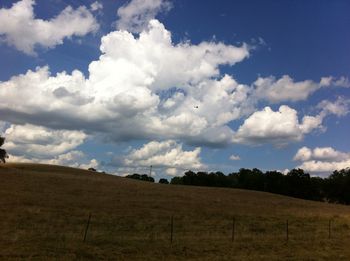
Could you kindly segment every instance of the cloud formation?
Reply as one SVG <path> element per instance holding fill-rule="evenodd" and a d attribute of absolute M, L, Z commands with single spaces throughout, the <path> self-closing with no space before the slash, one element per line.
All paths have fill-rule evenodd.
<path fill-rule="evenodd" d="M 63 43 L 64 38 L 70 38 L 74 36 L 83 36 L 91 32 L 95 32 L 99 27 L 99 26 L 93 15 L 85 6 L 81 6 L 74 10 L 71 6 L 68 6 L 55 17 L 49 20 L 36 19 L 33 8 L 35 4 L 35 0 L 22 0 L 15 3 L 8 9 L 4 8 L 0 9 L 0 39 L 9 45 L 14 47 L 18 50 L 30 55 L 35 55 L 35 47 L 40 46 L 46 48 L 52 48 Z"/>
<path fill-rule="evenodd" d="M 341 117 L 347 115 L 350 111 L 350 107 L 349 109 L 350 104 L 350 100 L 343 97 L 338 97 L 336 101 L 332 101 L 326 100 L 321 101 L 316 107 L 321 110 L 321 114 L 324 115 L 333 114 L 337 116 L 337 117 Z"/>
<path fill-rule="evenodd" d="M 162 12 L 166 12 L 171 9 L 172 5 L 169 1 L 165 0 L 131 0 L 130 2 L 123 6 L 118 9 L 117 13 L 119 18 L 117 22 L 117 29 L 121 30 L 125 30 L 134 33 L 139 33 L 146 29 L 149 22 L 150 21 L 155 18 L 158 13 Z"/>
<path fill-rule="evenodd" d="M 322 121 L 322 116 L 304 116 L 301 122 L 298 121 L 297 111 L 285 105 L 280 106 L 278 111 L 274 111 L 269 107 L 265 107 L 263 110 L 255 112 L 246 119 L 235 134 L 233 140 L 237 143 L 256 145 L 267 143 L 271 143 L 280 146 L 286 145 L 288 143 L 294 141 L 300 141 L 305 134 L 309 133 L 315 129 L 321 127 Z"/>
<path fill-rule="evenodd" d="M 83 132 L 77 131 L 54 130 L 27 124 L 25 125 L 12 125 L 5 130 L 4 134 L 6 138 L 6 148 L 11 154 L 18 155 L 31 155 L 32 157 L 41 158 L 49 157 L 62 154 L 77 147 L 83 143 L 87 136 Z"/>
<path fill-rule="evenodd" d="M 129 174 L 132 172 L 140 171 L 144 173 L 152 166 L 154 171 L 157 172 L 161 171 L 168 175 L 172 176 L 181 175 L 186 170 L 196 170 L 205 169 L 206 165 L 201 162 L 200 153 L 202 149 L 198 147 L 191 150 L 183 150 L 183 144 L 172 140 L 159 141 L 152 141 L 145 144 L 141 147 L 137 149 L 133 149 L 127 154 L 123 156 L 118 156 L 112 159 L 111 165 L 117 167 L 117 174 Z"/>
<path fill-rule="evenodd" d="M 133 0 L 118 10 L 117 30 L 102 37 L 100 46 L 101 54 L 99 59 L 91 62 L 86 77 L 81 71 L 63 72 L 52 75 L 48 66 L 39 67 L 0 83 L 0 116 L 11 125 L 0 128 L 8 130 L 9 143 L 13 156 L 24 161 L 29 154 L 33 161 L 65 162 L 72 165 L 72 158 L 90 164 L 98 164 L 88 160 L 77 147 L 82 144 L 88 135 L 101 134 L 107 141 L 154 140 L 122 159 L 123 168 L 129 168 L 134 164 L 143 167 L 151 165 L 150 160 L 160 164 L 159 158 L 164 160 L 163 166 L 169 175 L 178 175 L 179 162 L 192 169 L 201 165 L 199 147 L 190 152 L 182 150 L 182 143 L 198 146 L 223 146 L 235 143 L 254 145 L 269 143 L 280 146 L 303 139 L 305 135 L 317 130 L 324 130 L 323 119 L 328 115 L 345 116 L 349 111 L 349 99 L 339 97 L 335 102 L 324 100 L 315 108 L 320 112 L 315 115 L 301 115 L 294 109 L 282 103 L 304 101 L 320 88 L 349 87 L 349 80 L 345 78 L 324 77 L 318 82 L 310 80 L 296 81 L 286 74 L 279 79 L 272 77 L 260 77 L 251 85 L 241 84 L 231 75 L 223 74 L 219 67 L 225 65 L 232 66 L 250 57 L 252 48 L 246 44 L 236 46 L 216 41 L 204 41 L 194 45 L 188 41 L 175 43 L 170 32 L 155 17 L 161 12 L 168 11 L 171 6 L 168 1 L 154 0 Z M 55 17 L 49 20 L 35 19 L 32 0 L 21 0 L 8 9 L 0 9 L 0 35 L 5 42 L 28 54 L 34 54 L 36 46 L 51 48 L 62 43 L 65 38 L 84 35 L 97 30 L 98 25 L 91 11 L 99 11 L 104 7 L 98 2 L 93 2 L 89 10 L 85 7 L 74 8 L 68 7 Z M 267 107 L 259 109 L 260 103 L 281 103 L 277 111 Z M 236 132 L 230 124 L 239 119 L 245 120 Z M 156 154 L 148 154 L 149 159 L 136 157 L 153 148 Z M 238 160 L 238 156 L 232 155 L 231 160 Z M 186 163 L 184 154 L 191 161 Z M 47 156 L 43 151 L 51 151 Z"/>
<path fill-rule="evenodd" d="M 298 118 L 298 112 L 294 109 L 286 105 L 281 105 L 278 111 L 274 111 L 268 106 L 260 111 L 256 111 L 247 118 L 234 135 L 233 142 L 238 143 L 254 145 L 258 145 L 268 143 L 278 146 L 283 146 L 291 142 L 301 141 L 305 135 L 316 130 L 325 131 L 326 127 L 322 125 L 324 118 L 330 115 L 334 115 L 338 117 L 343 117 L 349 113 L 350 101 L 342 97 L 338 97 L 335 101 L 323 100 L 315 107 L 320 111 L 316 116 L 304 115 L 300 122 Z"/>
<path fill-rule="evenodd" d="M 295 82 L 289 75 L 285 75 L 278 79 L 272 76 L 264 78 L 260 77 L 255 81 L 253 85 L 255 88 L 255 94 L 258 98 L 267 100 L 272 103 L 278 103 L 286 101 L 294 101 L 305 100 L 309 95 L 317 90 L 320 86 L 319 84 L 309 80 L 299 82 Z"/>
<path fill-rule="evenodd" d="M 35 158 L 28 156 L 22 156 L 10 155 L 8 162 L 31 163 L 49 164 L 56 165 L 68 166 L 78 168 L 86 169 L 91 168 L 91 167 L 96 169 L 100 166 L 99 162 L 95 159 L 88 160 L 87 157 L 84 152 L 76 150 L 74 150 L 64 154 L 53 156 L 52 158 L 46 159 L 39 158 Z"/>
<path fill-rule="evenodd" d="M 139 149 L 134 149 L 125 157 L 124 162 L 125 166 L 146 166 L 167 167 L 167 173 L 171 173 L 176 169 L 180 169 L 181 172 L 184 169 L 200 169 L 206 167 L 201 162 L 199 155 L 202 150 L 198 147 L 191 151 L 183 151 L 182 145 L 172 140 L 167 140 L 162 142 L 152 141 L 144 145 Z"/>
<path fill-rule="evenodd" d="M 28 124 L 22 125 L 16 125 L 3 122 L 0 122 L 0 130 L 6 138 L 6 142 L 4 146 L 6 150 L 10 155 L 9 162 L 33 162 L 86 168 L 88 166 L 97 167 L 98 163 L 96 159 L 88 160 L 86 155 L 82 151 L 76 150 L 86 139 L 87 135 L 80 131 L 56 130 L 50 129 L 43 127 Z"/>
<path fill-rule="evenodd" d="M 6 121 L 18 124 L 30 123 L 57 129 L 83 130 L 87 133 L 105 133 L 111 139 L 117 141 L 145 138 L 150 139 L 182 139 L 189 143 L 226 144 L 232 139 L 233 131 L 225 124 L 242 116 L 246 108 L 245 102 L 248 90 L 247 86 L 238 84 L 232 77 L 227 75 L 220 77 L 218 67 L 223 64 L 234 64 L 250 56 L 246 44 L 239 47 L 212 42 L 203 42 L 197 45 L 186 43 L 173 44 L 170 34 L 158 20 L 151 20 L 147 31 L 143 31 L 138 38 L 125 31 L 115 31 L 102 38 L 100 59 L 89 64 L 89 75 L 87 79 L 80 71 L 75 70 L 70 74 L 63 72 L 51 77 L 48 67 L 42 67 L 24 74 L 12 77 L 9 81 L 0 82 L 0 112 Z"/>
<path fill-rule="evenodd" d="M 303 162 L 297 167 L 312 173 L 325 173 L 329 174 L 335 170 L 345 169 L 350 167 L 350 153 L 346 153 L 344 152 L 338 151 L 331 147 L 317 147 L 313 149 L 313 150 L 309 148 L 304 146 L 305 147 L 300 148 L 294 157 L 294 161 L 299 161 Z"/>
<path fill-rule="evenodd" d="M 34 124 L 56 129 L 81 130 L 88 134 L 101 133 L 112 141 L 124 141 L 136 139 L 163 140 L 172 139 L 181 140 L 188 144 L 206 146 L 226 146 L 232 143 L 255 144 L 270 143 L 280 146 L 290 142 L 302 140 L 305 134 L 323 128 L 322 123 L 324 117 L 330 114 L 342 116 L 348 113 L 349 101 L 340 97 L 336 102 L 322 101 L 318 107 L 321 111 L 317 116 L 305 115 L 299 123 L 297 111 L 284 104 L 276 112 L 269 107 L 256 111 L 254 98 L 260 95 L 259 87 L 281 95 L 280 100 L 289 99 L 285 93 L 277 91 L 276 87 L 286 90 L 292 89 L 292 79 L 286 76 L 276 84 L 267 85 L 255 83 L 253 87 L 240 84 L 230 75 L 220 75 L 219 65 L 233 65 L 249 57 L 249 47 L 244 44 L 239 47 L 218 42 L 203 42 L 196 45 L 185 42 L 174 44 L 170 34 L 158 20 L 150 20 L 147 30 L 140 33 L 138 37 L 125 31 L 113 31 L 102 38 L 100 49 L 102 53 L 99 59 L 90 63 L 88 77 L 78 70 L 74 70 L 70 75 L 64 71 L 52 77 L 48 67 L 42 67 L 24 74 L 12 77 L 9 81 L 0 82 L 0 112 L 6 121 L 17 124 Z M 248 116 L 236 132 L 229 126 L 229 122 Z M 295 84 L 302 90 L 318 85 L 310 81 Z M 322 85 L 330 85 L 333 79 L 323 78 Z"/>
<path fill-rule="evenodd" d="M 328 87 L 345 87 L 345 88 L 350 86 L 348 78 L 342 77 L 338 79 L 332 77 L 322 77 L 320 82 L 315 82 L 311 80 L 307 80 L 296 82 L 288 75 L 284 75 L 279 79 L 277 79 L 273 76 L 265 77 L 259 77 L 253 84 L 254 91 L 253 95 L 256 99 L 260 99 L 268 101 L 270 103 L 293 102 L 306 100 L 313 93 L 321 88 Z"/>

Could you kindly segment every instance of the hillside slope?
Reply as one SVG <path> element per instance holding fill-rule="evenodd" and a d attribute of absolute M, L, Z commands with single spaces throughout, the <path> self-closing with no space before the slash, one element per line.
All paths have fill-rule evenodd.
<path fill-rule="evenodd" d="M 0 258 L 9 259 L 33 258 L 38 259 L 76 259 L 161 260 L 180 260 L 184 259 L 217 260 L 350 260 L 350 251 L 345 243 L 349 240 L 350 207 L 296 199 L 268 193 L 233 189 L 166 185 L 139 181 L 67 167 L 33 164 L 0 164 L 0 206 L 1 210 L 0 229 Z M 86 225 L 90 213 L 91 219 L 86 233 Z"/>

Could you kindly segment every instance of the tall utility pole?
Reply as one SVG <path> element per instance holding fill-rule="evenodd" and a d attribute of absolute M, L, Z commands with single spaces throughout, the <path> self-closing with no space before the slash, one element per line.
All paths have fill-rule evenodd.
<path fill-rule="evenodd" d="M 150 165 L 150 170 L 149 177 L 151 177 L 152 171 L 152 165 Z"/>

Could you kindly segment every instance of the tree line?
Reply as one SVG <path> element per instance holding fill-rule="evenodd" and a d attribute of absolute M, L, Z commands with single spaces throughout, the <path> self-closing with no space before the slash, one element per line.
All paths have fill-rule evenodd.
<path fill-rule="evenodd" d="M 266 171 L 265 173 L 256 168 L 250 169 L 241 168 L 238 172 L 235 172 L 225 175 L 221 172 L 198 172 L 188 171 L 181 177 L 175 177 L 171 179 L 171 184 L 191 185 L 196 186 L 223 187 L 246 189 L 269 192 L 298 198 L 311 200 L 322 201 L 345 204 L 350 204 L 350 168 L 334 171 L 328 178 L 315 177 L 311 177 L 309 173 L 305 173 L 303 169 L 293 169 L 285 175 L 278 171 Z"/>
<path fill-rule="evenodd" d="M 145 174 L 141 174 L 136 173 L 132 174 L 131 174 L 124 177 L 138 180 L 146 181 L 155 183 L 153 182 L 155 182 L 154 178 L 149 176 L 150 175 Z M 169 184 L 169 181 L 167 179 L 163 178 L 162 177 L 159 181 L 159 183 L 164 184 Z"/>
<path fill-rule="evenodd" d="M 305 173 L 303 169 L 293 169 L 285 175 L 278 171 L 266 171 L 265 173 L 256 168 L 250 169 L 242 168 L 238 171 L 225 175 L 221 172 L 198 172 L 188 171 L 181 177 L 172 177 L 170 184 L 175 184 L 199 186 L 220 187 L 224 187 L 245 189 L 269 192 L 299 198 L 311 200 L 322 201 L 345 204 L 350 204 L 350 168 L 339 170 L 335 170 L 330 176 L 325 178 L 317 177 L 311 177 L 309 173 Z M 125 177 L 145 181 L 154 182 L 154 178 L 147 175 L 134 173 Z M 0 162 L 5 163 L 8 156 L 6 150 L 0 148 Z M 167 179 L 161 178 L 158 183 L 169 184 Z M 4 144 L 5 138 L 0 136 L 0 147 Z M 91 172 L 97 170 L 90 168 Z"/>
<path fill-rule="evenodd" d="M 220 172 L 197 172 L 189 171 L 185 172 L 183 176 L 179 177 L 173 177 L 169 184 L 181 185 L 203 186 L 214 187 L 223 187 L 244 189 L 269 192 L 303 199 L 336 203 L 345 204 L 350 204 L 350 168 L 339 170 L 335 170 L 330 176 L 325 178 L 317 177 L 312 177 L 302 169 L 293 169 L 286 174 L 276 171 L 269 171 L 263 172 L 256 168 L 250 169 L 242 168 L 237 172 L 233 172 L 227 175 Z M 129 178 L 152 182 L 154 182 L 154 178 L 146 174 L 139 174 L 135 173 L 125 177 Z M 168 184 L 169 183 L 167 179 L 161 178 L 158 183 Z"/>

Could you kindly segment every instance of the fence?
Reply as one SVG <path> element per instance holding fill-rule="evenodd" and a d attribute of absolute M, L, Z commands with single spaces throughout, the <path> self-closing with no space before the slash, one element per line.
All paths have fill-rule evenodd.
<path fill-rule="evenodd" d="M 302 217 L 298 218 L 237 216 L 231 217 L 207 217 L 170 215 L 158 216 L 147 215 L 143 216 L 109 216 L 108 214 L 88 213 L 84 215 L 61 215 L 57 213 L 42 213 L 38 212 L 12 220 L 12 224 L 0 224 L 3 228 L 0 240 L 5 241 L 14 237 L 18 240 L 25 238 L 32 240 L 74 240 L 87 243 L 96 242 L 130 242 L 145 241 L 160 242 L 168 244 L 177 244 L 195 240 L 210 242 L 216 241 L 225 242 L 239 242 L 276 241 L 288 243 L 294 241 L 304 241 L 349 239 L 350 229 L 346 219 L 336 218 Z"/>
<path fill-rule="evenodd" d="M 340 220 L 332 219 L 327 220 L 315 218 L 303 219 L 304 218 L 296 219 L 264 218 L 234 217 L 230 220 L 226 219 L 205 220 L 201 219 L 192 219 L 188 223 L 188 218 L 179 216 L 174 216 L 159 218 L 135 220 L 131 218 L 125 218 L 129 223 L 117 222 L 102 222 L 97 219 L 91 221 L 93 226 L 89 227 L 91 220 L 91 213 L 87 218 L 84 234 L 84 243 L 89 229 L 90 229 L 91 237 L 97 239 L 102 235 L 108 234 L 107 230 L 103 232 L 103 227 L 114 228 L 109 232 L 114 234 L 114 238 L 118 236 L 120 240 L 131 241 L 136 240 L 167 241 L 171 244 L 193 239 L 209 241 L 214 240 L 228 241 L 232 242 L 246 240 L 246 241 L 257 240 L 281 240 L 287 243 L 291 240 L 303 240 L 328 239 L 346 237 L 349 233 L 349 227 L 347 223 Z"/>

